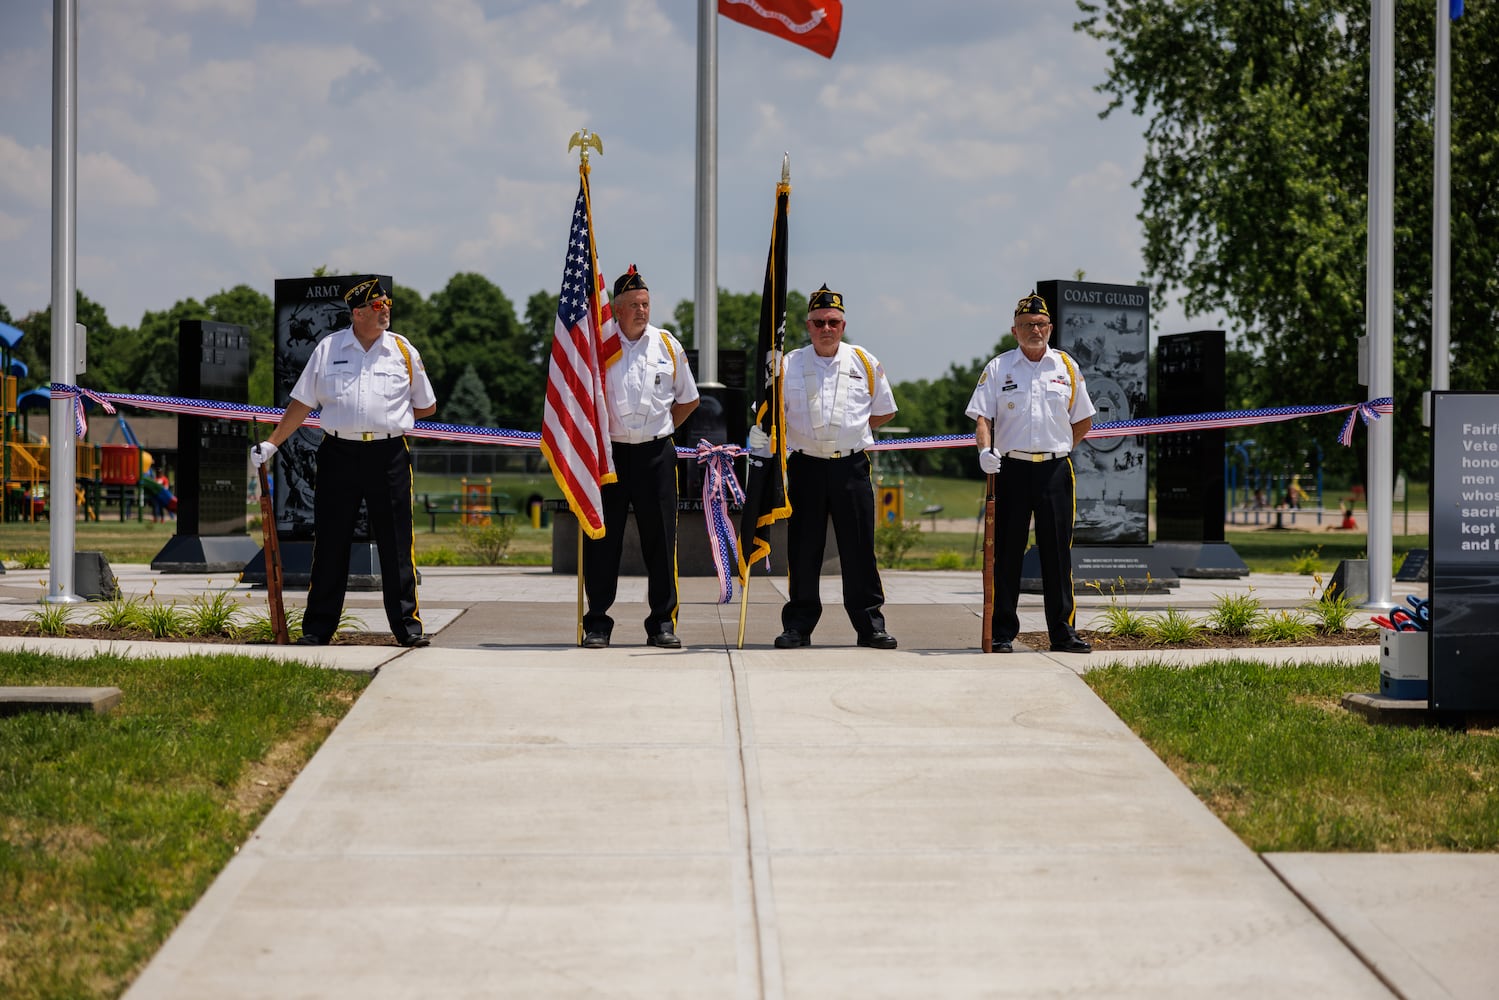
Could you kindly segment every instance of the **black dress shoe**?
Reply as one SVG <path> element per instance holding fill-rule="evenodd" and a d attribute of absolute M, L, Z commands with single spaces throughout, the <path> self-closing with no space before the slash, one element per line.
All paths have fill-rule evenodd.
<path fill-rule="evenodd" d="M 401 646 L 409 648 L 418 648 L 430 646 L 430 638 L 423 633 L 409 634 L 405 639 L 398 640 Z"/>
<path fill-rule="evenodd" d="M 668 649 L 680 649 L 682 645 L 681 641 L 669 627 L 663 627 L 659 633 L 647 637 L 647 644 L 651 646 Z"/>
<path fill-rule="evenodd" d="M 776 648 L 783 649 L 803 647 L 810 646 L 810 636 L 802 634 L 795 629 L 788 628 L 776 638 L 774 644 Z"/>
<path fill-rule="evenodd" d="M 857 641 L 860 646 L 879 649 L 897 649 L 897 639 L 884 630 L 877 630 L 867 634 L 860 635 Z"/>
<path fill-rule="evenodd" d="M 587 632 L 584 636 L 581 644 L 583 648 L 592 649 L 600 649 L 607 648 L 610 643 L 610 637 L 607 633 L 599 632 Z"/>
<path fill-rule="evenodd" d="M 328 645 L 325 640 L 317 636 L 303 633 L 293 644 L 303 646 L 317 646 Z"/>
<path fill-rule="evenodd" d="M 1011 640 L 998 640 L 991 643 L 991 652 L 996 653 L 1013 653 L 1013 645 Z"/>
<path fill-rule="evenodd" d="M 1074 636 L 1067 641 L 1060 643 L 1052 643 L 1049 649 L 1053 652 L 1061 652 L 1083 654 L 1091 654 L 1091 645 L 1078 637 Z"/>

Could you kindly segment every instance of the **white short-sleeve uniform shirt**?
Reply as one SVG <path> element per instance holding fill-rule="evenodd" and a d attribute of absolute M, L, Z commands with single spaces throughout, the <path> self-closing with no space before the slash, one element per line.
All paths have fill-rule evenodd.
<path fill-rule="evenodd" d="M 320 411 L 321 428 L 343 435 L 355 435 L 365 432 L 404 434 L 412 430 L 415 420 L 414 409 L 435 406 L 435 394 L 416 347 L 389 330 L 366 352 L 349 327 L 329 335 L 317 344 L 290 395 L 299 402 Z"/>
<path fill-rule="evenodd" d="M 810 345 L 787 353 L 783 362 L 787 449 L 825 458 L 861 451 L 874 443 L 869 417 L 893 414 L 897 409 L 892 392 L 878 359 L 868 352 L 841 342 L 835 355 L 824 359 Z"/>
<path fill-rule="evenodd" d="M 1001 454 L 1009 451 L 1070 453 L 1073 446 L 1072 425 L 1094 415 L 1096 411 L 1087 392 L 1083 377 L 1074 364 L 1069 368 L 1060 351 L 1049 347 L 1040 361 L 1032 362 L 1017 348 L 991 359 L 981 375 L 966 411 L 970 418 L 986 417 L 993 423 L 992 448 Z"/>
<path fill-rule="evenodd" d="M 671 413 L 673 405 L 699 399 L 699 393 L 682 346 L 669 332 L 648 324 L 642 335 L 633 342 L 621 335 L 622 353 L 618 360 L 606 369 L 605 379 L 611 441 L 638 445 L 672 434 L 674 428 Z"/>

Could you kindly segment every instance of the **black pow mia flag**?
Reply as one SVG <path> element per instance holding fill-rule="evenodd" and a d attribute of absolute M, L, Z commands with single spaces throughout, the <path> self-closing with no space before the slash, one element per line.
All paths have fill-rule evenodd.
<path fill-rule="evenodd" d="M 746 494 L 739 535 L 740 550 L 739 573 L 741 584 L 746 584 L 753 562 L 770 556 L 769 528 L 775 521 L 789 517 L 791 510 L 786 491 L 786 471 L 785 410 L 782 369 L 785 333 L 789 181 L 784 175 L 776 190 L 776 205 L 761 304 L 756 369 L 760 377 L 756 386 L 752 424 L 767 434 L 773 451 L 769 457 L 749 455 Z"/>

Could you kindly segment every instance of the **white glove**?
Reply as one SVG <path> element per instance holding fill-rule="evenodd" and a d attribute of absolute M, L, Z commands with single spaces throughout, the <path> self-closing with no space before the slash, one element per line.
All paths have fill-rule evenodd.
<path fill-rule="evenodd" d="M 769 435 L 757 425 L 751 427 L 748 433 L 747 447 L 751 454 L 762 457 L 769 457 L 772 453 Z"/>
<path fill-rule="evenodd" d="M 987 474 L 997 474 L 1001 467 L 1001 456 L 991 449 L 980 449 L 979 454 L 979 464 L 982 471 Z"/>
<path fill-rule="evenodd" d="M 258 469 L 272 457 L 278 451 L 277 446 L 267 440 L 256 445 L 251 450 L 251 461 L 254 468 Z"/>

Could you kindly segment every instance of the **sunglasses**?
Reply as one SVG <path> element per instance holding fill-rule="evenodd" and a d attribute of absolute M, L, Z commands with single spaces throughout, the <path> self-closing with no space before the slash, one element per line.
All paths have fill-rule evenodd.
<path fill-rule="evenodd" d="M 842 319 L 833 318 L 829 319 L 810 319 L 809 321 L 813 327 L 817 329 L 830 328 L 836 328 L 842 325 L 844 321 Z"/>
<path fill-rule="evenodd" d="M 367 303 L 370 308 L 376 312 L 382 312 L 390 309 L 393 303 L 389 298 L 372 301 Z"/>
<path fill-rule="evenodd" d="M 1018 323 L 1018 328 L 1038 332 L 1046 329 L 1052 325 L 1049 321 L 1037 321 L 1031 322 Z"/>

